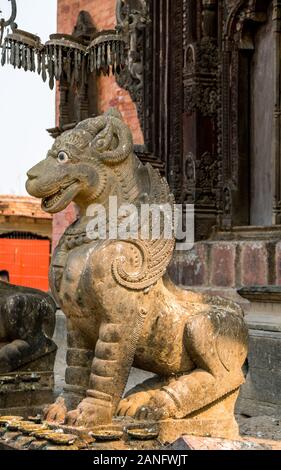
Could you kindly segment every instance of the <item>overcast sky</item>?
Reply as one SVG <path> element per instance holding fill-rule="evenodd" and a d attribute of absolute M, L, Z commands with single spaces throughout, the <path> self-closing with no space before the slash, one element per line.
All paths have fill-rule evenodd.
<path fill-rule="evenodd" d="M 0 194 L 14 194 L 21 195 L 26 194 L 25 188 L 26 172 L 30 167 L 44 157 L 52 142 L 52 139 L 45 130 L 55 126 L 55 93 L 49 89 L 48 84 L 43 82 L 37 73 L 27 72 L 16 69 L 9 65 L 0 66 L 0 156 L 1 160 L 0 175 Z M 49 34 L 56 32 L 56 0 L 17 0 L 18 13 L 16 22 L 19 28 L 39 35 L 44 43 L 48 38 Z M 10 2 L 6 0 L 0 0 L 0 9 L 7 18 L 10 14 Z"/>

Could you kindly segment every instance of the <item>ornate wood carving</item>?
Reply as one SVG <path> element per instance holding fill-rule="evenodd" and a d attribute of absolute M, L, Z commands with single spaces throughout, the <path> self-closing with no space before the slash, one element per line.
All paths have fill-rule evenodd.
<path fill-rule="evenodd" d="M 249 103 L 251 91 L 249 83 L 251 57 L 255 47 L 255 35 L 259 26 L 267 20 L 267 12 L 271 1 L 245 0 L 229 0 L 220 3 L 220 15 L 222 19 L 221 30 L 221 43 L 222 47 L 221 54 L 222 61 L 221 88 L 221 96 L 222 100 L 220 121 L 222 125 L 222 173 L 223 187 L 227 188 L 227 192 L 223 191 L 222 206 L 222 217 L 219 224 L 225 227 L 231 225 L 248 225 L 250 221 L 250 173 L 252 169 L 250 165 L 250 126 Z M 227 200 L 232 203 L 227 205 L 228 211 L 225 206 L 225 194 L 227 194 Z"/>
<path fill-rule="evenodd" d="M 219 161 L 217 135 L 220 100 L 218 81 L 218 71 L 220 63 L 217 35 L 218 13 L 217 0 L 212 0 L 197 2 L 186 0 L 183 3 L 186 23 L 184 30 L 183 44 L 184 50 L 184 66 L 183 70 L 184 92 L 184 118 L 183 122 L 184 148 L 183 156 L 185 172 L 182 181 L 182 191 L 185 202 L 194 203 L 196 212 L 196 235 L 197 239 L 207 238 L 211 229 L 217 222 L 219 180 L 219 171 L 220 165 Z M 194 170 L 194 175 L 191 171 L 192 166 Z"/>
<path fill-rule="evenodd" d="M 168 118 L 168 130 L 167 155 L 167 168 L 168 180 L 177 202 L 183 202 L 182 197 L 182 176 L 183 160 L 182 162 L 183 146 L 183 90 L 183 24 L 182 20 L 183 16 L 183 4 L 182 0 L 171 0 L 169 15 L 171 21 L 170 26 L 170 43 L 169 45 L 170 53 L 167 58 L 167 64 L 170 64 L 169 77 L 168 100 L 168 109 L 166 109 L 166 114 Z"/>
<path fill-rule="evenodd" d="M 246 225 L 250 223 L 250 209 L 249 185 L 251 168 L 250 149 L 250 133 L 251 111 L 249 107 L 251 60 L 255 47 L 256 32 L 268 20 L 268 6 L 273 3 L 273 19 L 275 35 L 275 78 L 274 141 L 272 221 L 276 224 L 281 223 L 281 130 L 280 64 L 281 42 L 280 26 L 281 12 L 281 0 L 129 0 L 125 2 L 119 2 L 121 23 L 125 15 L 137 8 L 142 14 L 133 16 L 135 29 L 132 38 L 130 54 L 130 66 L 118 79 L 119 84 L 128 90 L 136 104 L 144 135 L 145 145 L 136 147 L 136 152 L 143 162 L 149 162 L 166 175 L 178 202 L 195 203 L 197 239 L 206 239 L 210 234 L 213 227 L 228 228 L 234 225 Z M 69 89 L 66 83 L 61 83 L 61 126 L 68 126 L 75 121 L 93 113 L 95 89 L 94 83 L 89 84 L 89 91 L 79 97 Z M 73 114 L 73 110 L 78 110 L 78 114 Z"/>

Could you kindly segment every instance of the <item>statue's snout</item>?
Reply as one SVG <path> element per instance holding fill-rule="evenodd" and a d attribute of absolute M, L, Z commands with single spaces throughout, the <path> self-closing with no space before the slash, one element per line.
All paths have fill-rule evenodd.
<path fill-rule="evenodd" d="M 27 174 L 26 189 L 29 194 L 36 197 L 41 197 L 41 193 L 39 196 L 38 190 L 39 190 L 37 181 L 38 181 L 41 176 L 45 174 L 44 169 L 44 161 L 41 161 L 41 162 L 37 164 L 28 171 Z"/>
<path fill-rule="evenodd" d="M 29 180 L 32 180 L 40 176 L 40 173 L 42 176 L 43 164 L 44 166 L 44 161 L 42 161 L 40 162 L 34 166 L 27 172 L 27 176 Z"/>
<path fill-rule="evenodd" d="M 27 176 L 28 180 L 32 180 L 36 178 L 36 176 L 32 171 L 32 169 L 31 169 L 27 172 Z"/>

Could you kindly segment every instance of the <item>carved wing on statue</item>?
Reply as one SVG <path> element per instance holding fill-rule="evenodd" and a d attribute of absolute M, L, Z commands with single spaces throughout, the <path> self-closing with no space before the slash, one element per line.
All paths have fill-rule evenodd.
<path fill-rule="evenodd" d="M 144 290 L 150 287 L 163 277 L 170 262 L 173 254 L 175 244 L 174 229 L 174 217 L 173 210 L 174 198 L 170 191 L 167 181 L 162 177 L 158 171 L 153 169 L 149 164 L 143 169 L 147 174 L 149 185 L 148 193 L 145 196 L 145 203 L 151 205 L 153 204 L 163 208 L 165 206 L 166 210 L 170 207 L 169 216 L 170 214 L 171 231 L 169 235 L 164 231 L 164 219 L 160 217 L 160 235 L 156 240 L 152 236 L 152 227 L 150 223 L 149 228 L 149 235 L 148 239 L 143 239 L 141 237 L 137 239 L 121 240 L 129 246 L 126 255 L 118 258 L 113 262 L 112 267 L 113 276 L 119 284 L 129 289 L 136 290 Z M 139 233 L 141 233 L 141 227 L 139 227 Z"/>

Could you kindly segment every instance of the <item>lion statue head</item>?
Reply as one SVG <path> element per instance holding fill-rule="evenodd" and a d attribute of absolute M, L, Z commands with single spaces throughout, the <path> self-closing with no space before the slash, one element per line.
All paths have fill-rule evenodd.
<path fill-rule="evenodd" d="M 117 169 L 122 167 L 121 178 L 126 186 L 126 176 L 129 165 L 132 172 L 140 163 L 134 153 L 132 134 L 128 126 L 123 122 L 121 114 L 116 109 L 112 109 L 103 115 L 82 121 L 73 129 L 62 134 L 56 139 L 46 158 L 29 170 L 27 174 L 28 178 L 26 185 L 28 193 L 35 197 L 42 199 L 42 209 L 49 213 L 56 213 L 62 211 L 73 201 L 77 203 L 80 208 L 86 207 L 94 201 L 101 200 L 107 196 L 120 192 L 120 173 Z"/>
<path fill-rule="evenodd" d="M 160 174 L 158 170 L 154 169 L 149 164 L 143 165 L 134 152 L 133 138 L 130 129 L 123 121 L 119 111 L 112 109 L 101 116 L 87 119 L 79 123 L 74 129 L 65 132 L 56 139 L 46 158 L 28 171 L 28 179 L 26 185 L 27 190 L 31 195 L 42 199 L 42 209 L 49 213 L 56 213 L 65 209 L 73 200 L 80 208 L 78 221 L 87 225 L 90 216 L 88 210 L 93 205 L 97 204 L 102 205 L 106 210 L 110 205 L 110 196 L 116 197 L 119 206 L 131 204 L 137 209 L 137 239 L 129 240 L 137 249 L 143 262 L 143 266 L 139 276 L 135 276 L 131 279 L 125 271 L 123 266 L 113 266 L 114 276 L 121 285 L 134 289 L 140 289 L 148 287 L 163 275 L 170 260 L 174 249 L 174 231 L 168 239 L 164 235 L 164 218 L 159 214 L 159 236 L 156 240 L 152 235 L 153 224 L 149 223 L 148 237 L 141 239 L 140 232 L 143 221 L 141 212 L 142 206 L 163 207 L 174 205 L 174 199 L 167 182 Z M 66 230 L 69 236 L 71 227 Z M 124 214 L 119 215 L 121 221 Z"/>

